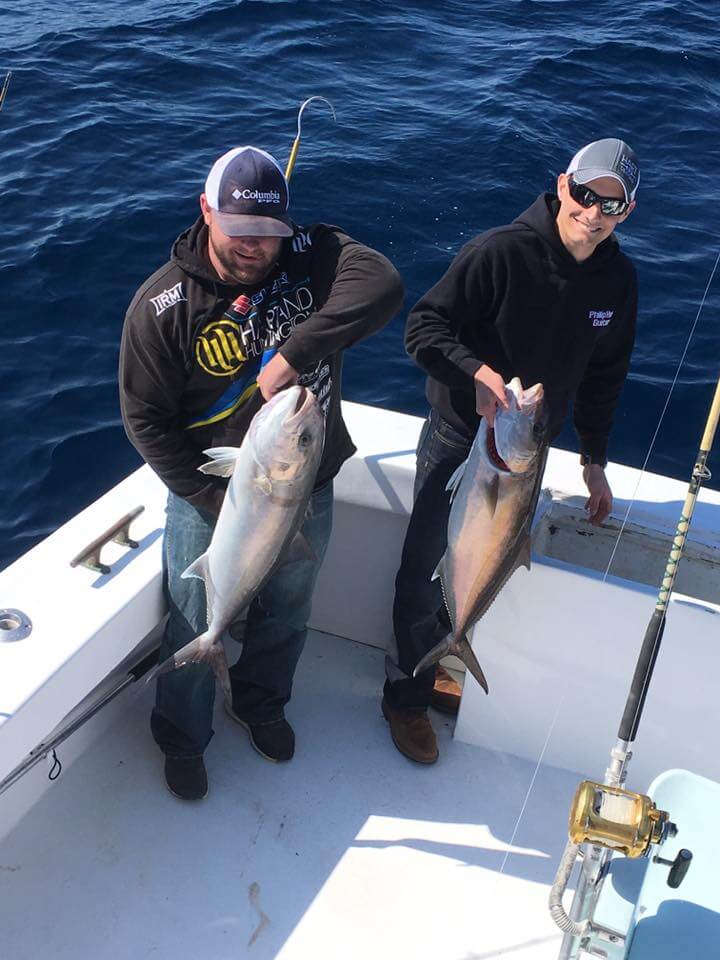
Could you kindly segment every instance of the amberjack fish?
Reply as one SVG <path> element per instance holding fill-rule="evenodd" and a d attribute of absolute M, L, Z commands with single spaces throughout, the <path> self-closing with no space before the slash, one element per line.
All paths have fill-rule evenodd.
<path fill-rule="evenodd" d="M 223 633 L 259 592 L 278 565 L 299 556 L 313 556 L 309 546 L 299 532 L 315 482 L 324 442 L 324 418 L 315 396 L 304 387 L 294 386 L 279 393 L 261 408 L 253 419 L 240 447 L 218 447 L 204 451 L 212 460 L 198 469 L 207 474 L 231 478 L 208 549 L 183 572 L 182 577 L 202 577 L 206 588 L 208 629 L 161 664 L 156 673 L 165 673 L 189 663 L 205 662 L 212 667 L 228 700 L 232 698 L 228 666 L 221 638 Z"/>
<path fill-rule="evenodd" d="M 520 566 L 530 567 L 530 529 L 539 493 L 547 446 L 542 383 L 524 390 L 518 377 L 505 386 L 509 409 L 498 409 L 493 429 L 482 419 L 467 459 L 455 472 L 447 485 L 452 503 L 448 524 L 448 546 L 433 576 L 439 578 L 453 631 L 420 660 L 414 671 L 415 676 L 448 654 L 458 655 L 487 693 L 487 681 L 466 636 L 474 624 L 483 616 L 514 571 Z"/>

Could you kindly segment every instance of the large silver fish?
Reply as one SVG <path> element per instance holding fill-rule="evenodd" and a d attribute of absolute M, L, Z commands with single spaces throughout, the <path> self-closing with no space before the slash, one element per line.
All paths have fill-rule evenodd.
<path fill-rule="evenodd" d="M 209 548 L 183 572 L 182 577 L 198 577 L 204 579 L 207 596 L 208 630 L 166 660 L 158 669 L 159 674 L 190 663 L 205 662 L 212 667 L 228 700 L 232 697 L 228 666 L 221 638 L 227 628 L 258 593 L 278 564 L 294 557 L 313 554 L 299 532 L 315 482 L 324 442 L 324 418 L 315 396 L 304 387 L 294 386 L 279 393 L 260 409 L 253 419 L 240 447 L 220 447 L 204 451 L 212 460 L 199 468 L 206 474 L 231 477 Z"/>
<path fill-rule="evenodd" d="M 498 409 L 493 430 L 482 419 L 467 459 L 452 476 L 446 489 L 451 490 L 452 505 L 448 523 L 448 546 L 434 574 L 441 579 L 443 595 L 452 626 L 452 633 L 421 659 L 414 671 L 415 676 L 450 653 L 462 660 L 487 693 L 487 681 L 466 637 L 473 625 L 483 616 L 513 572 L 520 566 L 530 567 L 530 530 L 539 492 L 545 458 L 546 442 L 542 383 L 524 390 L 519 379 L 515 377 L 506 387 L 508 410 Z"/>

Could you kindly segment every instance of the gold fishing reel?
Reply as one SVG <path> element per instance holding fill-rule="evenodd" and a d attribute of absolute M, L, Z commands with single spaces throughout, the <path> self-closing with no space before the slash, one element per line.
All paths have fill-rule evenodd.
<path fill-rule="evenodd" d="M 590 844 L 608 848 L 623 854 L 630 858 L 637 858 L 646 854 L 652 844 L 659 844 L 676 831 L 674 824 L 670 823 L 668 813 L 658 809 L 650 797 L 592 781 L 583 781 L 578 787 L 571 806 L 569 820 L 569 835 L 572 842 L 578 844 Z"/>

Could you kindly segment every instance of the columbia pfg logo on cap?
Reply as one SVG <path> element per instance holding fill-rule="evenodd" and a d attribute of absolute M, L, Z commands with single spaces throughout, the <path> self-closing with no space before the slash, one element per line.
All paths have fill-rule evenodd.
<path fill-rule="evenodd" d="M 229 236 L 269 236 L 288 237 L 293 235 L 292 222 L 288 214 L 289 198 L 288 186 L 282 170 L 275 159 L 263 150 L 250 146 L 241 146 L 228 151 L 215 162 L 208 176 L 205 186 L 206 199 L 214 214 L 214 221 L 223 233 Z"/>

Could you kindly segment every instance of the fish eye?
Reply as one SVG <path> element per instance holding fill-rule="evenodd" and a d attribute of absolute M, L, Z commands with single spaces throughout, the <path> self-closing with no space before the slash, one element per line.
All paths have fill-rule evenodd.
<path fill-rule="evenodd" d="M 533 427 L 533 435 L 536 437 L 541 437 L 545 432 L 545 425 L 541 422 L 536 422 Z"/>
<path fill-rule="evenodd" d="M 311 439 L 310 432 L 305 431 L 301 433 L 298 439 L 298 445 L 301 447 L 307 447 L 310 443 Z"/>

